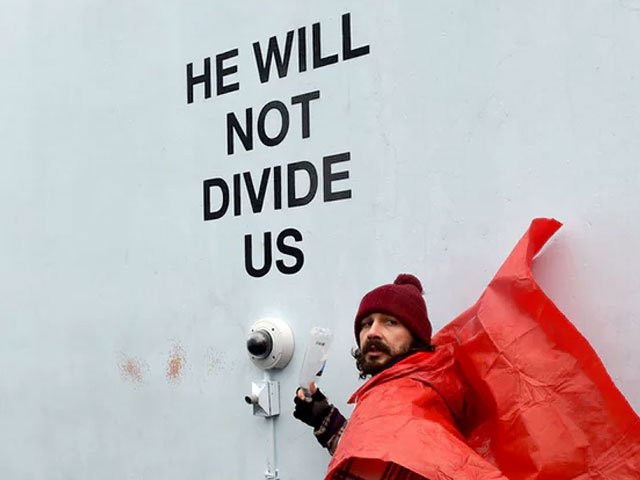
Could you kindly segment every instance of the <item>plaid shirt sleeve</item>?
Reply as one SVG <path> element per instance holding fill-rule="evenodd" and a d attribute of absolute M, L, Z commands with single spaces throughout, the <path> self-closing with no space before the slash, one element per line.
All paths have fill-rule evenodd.
<path fill-rule="evenodd" d="M 319 443 L 328 450 L 331 455 L 335 452 L 340 438 L 346 427 L 347 421 L 337 408 L 331 405 L 331 409 L 324 419 L 320 426 L 314 430 L 314 434 Z"/>
<path fill-rule="evenodd" d="M 372 463 L 356 459 L 349 459 L 341 465 L 341 467 L 331 476 L 331 480 L 428 480 L 427 478 L 417 474 L 395 463 L 381 462 Z"/>

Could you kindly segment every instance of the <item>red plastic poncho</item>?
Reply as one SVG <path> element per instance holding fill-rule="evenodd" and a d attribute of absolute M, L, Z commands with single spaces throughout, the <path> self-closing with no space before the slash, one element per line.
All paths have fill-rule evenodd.
<path fill-rule="evenodd" d="M 327 479 L 331 478 L 349 458 L 391 462 L 429 479 L 491 480 L 506 479 L 498 470 L 469 447 L 457 428 L 455 418 L 461 416 L 463 409 L 464 387 L 450 351 L 443 347 L 435 353 L 420 352 L 407 358 L 375 376 L 355 393 L 349 402 L 357 401 L 357 406 L 352 415 L 331 462 Z"/>
<path fill-rule="evenodd" d="M 615 386 L 592 347 L 536 284 L 531 272 L 532 259 L 562 224 L 551 219 L 535 219 L 476 304 L 454 320 L 435 336 L 436 353 L 414 355 L 372 378 L 352 396 L 358 403 L 329 467 L 328 480 L 348 458 L 376 462 L 392 462 L 432 480 L 508 478 L 514 480 L 611 480 L 640 478 L 640 420 Z"/>

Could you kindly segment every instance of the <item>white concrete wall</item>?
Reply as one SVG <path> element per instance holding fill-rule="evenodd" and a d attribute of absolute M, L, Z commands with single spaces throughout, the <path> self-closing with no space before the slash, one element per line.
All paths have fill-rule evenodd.
<path fill-rule="evenodd" d="M 316 324 L 331 327 L 336 337 L 322 387 L 341 409 L 358 383 L 351 358 L 353 315 L 362 293 L 406 270 L 419 275 L 425 287 L 431 317 L 437 329 L 474 302 L 533 217 L 554 216 L 566 224 L 536 264 L 535 272 L 544 288 L 595 347 L 610 373 L 637 412 L 640 408 L 639 339 L 640 280 L 636 250 L 639 243 L 640 128 L 640 8 L 632 1 L 503 2 L 497 1 L 417 2 L 254 2 L 67 1 L 59 2 L 4 2 L 0 8 L 0 160 L 0 213 L 3 225 L 0 241 L 0 477 L 4 479 L 264 479 L 267 422 L 251 415 L 242 398 L 262 375 L 247 359 L 243 345 L 250 323 L 263 316 L 277 315 L 291 323 L 299 346 L 289 367 L 275 376 L 281 381 L 283 415 L 276 421 L 278 462 L 281 479 L 321 478 L 329 457 L 317 446 L 309 430 L 291 417 L 291 402 L 308 330 Z M 270 188 L 263 212 L 203 221 L 203 180 L 250 171 L 257 182 L 263 169 L 307 160 L 321 170 L 322 157 L 349 151 L 350 161 L 334 165 L 334 172 L 348 170 L 350 178 L 335 182 L 336 190 L 351 190 L 351 199 L 323 203 L 321 190 L 308 206 L 275 210 Z M 312 23 L 321 22 L 323 56 L 341 51 L 340 16 L 350 12 L 354 47 L 370 45 L 370 54 L 321 68 L 298 73 L 296 43 L 290 74 L 259 83 L 251 46 L 306 25 L 310 56 Z M 261 106 L 317 89 L 322 97 L 310 103 L 310 137 L 301 139 L 300 109 L 292 109 L 289 134 L 280 145 L 226 154 L 226 115 Z M 298 273 L 283 276 L 275 267 L 264 277 L 254 278 L 245 273 L 243 237 L 294 228 L 301 232 L 304 265 Z M 239 82 L 240 90 L 204 100 L 202 86 L 196 87 L 194 103 L 187 104 L 186 65 L 200 73 L 204 60 L 237 47 L 237 71 L 224 81 Z M 267 118 L 267 131 L 274 136 L 279 126 L 274 111 Z"/>

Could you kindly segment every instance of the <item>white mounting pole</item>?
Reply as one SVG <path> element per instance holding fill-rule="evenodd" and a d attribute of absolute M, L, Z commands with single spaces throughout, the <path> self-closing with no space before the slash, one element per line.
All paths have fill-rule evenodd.
<path fill-rule="evenodd" d="M 265 472 L 265 480 L 279 480 L 278 471 L 276 467 L 276 455 L 275 432 L 275 420 L 276 416 L 265 417 L 267 422 L 269 422 L 269 431 L 267 435 L 267 468 Z M 271 380 L 269 373 L 266 369 L 264 372 L 264 378 L 265 382 L 270 382 Z M 277 400 L 279 403 L 279 398 Z"/>

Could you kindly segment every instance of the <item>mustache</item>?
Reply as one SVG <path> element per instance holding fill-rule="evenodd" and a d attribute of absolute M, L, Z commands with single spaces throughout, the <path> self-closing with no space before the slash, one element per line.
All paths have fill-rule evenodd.
<path fill-rule="evenodd" d="M 368 341 L 367 341 L 362 350 L 362 353 L 365 354 L 373 350 L 379 351 L 386 354 L 390 355 L 391 351 L 389 347 L 380 339 L 374 338 Z"/>

